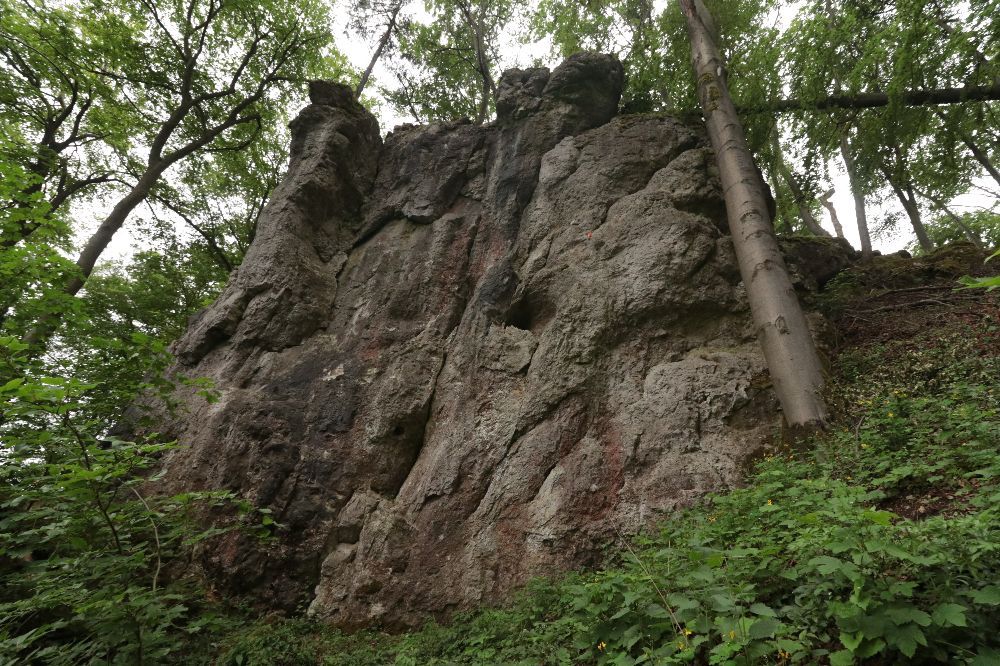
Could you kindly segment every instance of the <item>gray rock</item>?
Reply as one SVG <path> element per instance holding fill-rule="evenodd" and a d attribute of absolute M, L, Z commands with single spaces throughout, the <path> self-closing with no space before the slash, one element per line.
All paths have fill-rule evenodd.
<path fill-rule="evenodd" d="M 205 549 L 204 563 L 219 582 L 271 606 L 292 608 L 305 601 L 314 615 L 344 625 L 410 625 L 505 594 L 533 576 L 596 563 L 603 543 L 639 529 L 702 495 L 740 482 L 742 470 L 768 443 L 780 418 L 757 346 L 724 221 L 722 200 L 702 131 L 660 115 L 614 116 L 622 85 L 622 68 L 612 57 L 575 55 L 556 70 L 509 71 L 499 83 L 498 122 L 485 127 L 457 124 L 402 128 L 380 142 L 374 120 L 334 85 L 313 84 L 311 105 L 296 118 L 289 173 L 270 201 L 247 259 L 217 302 L 199 316 L 175 347 L 178 374 L 212 379 L 221 399 L 213 404 L 179 391 L 184 410 L 164 427 L 186 445 L 167 458 L 164 490 L 226 488 L 270 509 L 281 528 L 273 545 L 231 535 Z"/>

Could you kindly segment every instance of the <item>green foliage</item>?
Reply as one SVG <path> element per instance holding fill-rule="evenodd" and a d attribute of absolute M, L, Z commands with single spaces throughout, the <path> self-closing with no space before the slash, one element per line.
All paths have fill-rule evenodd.
<path fill-rule="evenodd" d="M 848 351 L 838 359 L 839 375 L 832 389 L 841 415 L 837 426 L 804 451 L 768 455 L 759 462 L 746 488 L 712 496 L 629 545 L 607 569 L 551 582 L 537 582 L 510 606 L 456 616 L 448 626 L 433 624 L 399 637 L 368 633 L 353 637 L 293 622 L 258 625 L 234 638 L 223 664 L 263 664 L 280 649 L 309 655 L 303 663 L 370 664 L 726 664 L 905 663 L 927 661 L 988 665 L 1000 657 L 1000 642 L 993 629 L 1000 621 L 1000 591 L 994 576 L 1000 565 L 1000 393 L 995 380 L 1000 374 L 1000 321 L 977 327 L 940 327 L 917 337 Z"/>
<path fill-rule="evenodd" d="M 220 532 L 197 529 L 194 519 L 198 508 L 230 501 L 227 493 L 192 493 L 174 496 L 148 495 L 149 470 L 172 447 L 153 436 L 129 442 L 108 434 L 125 395 L 132 399 L 137 389 L 168 390 L 168 385 L 131 384 L 130 377 L 104 376 L 103 381 L 86 383 L 75 377 L 57 375 L 29 356 L 27 346 L 10 337 L 1 337 L 0 348 L 0 524 L 0 662 L 45 664 L 161 662 L 195 634 L 219 624 L 215 615 L 205 611 L 189 581 L 165 569 L 200 542 Z M 133 363 L 139 348 L 149 370 L 166 361 L 162 345 L 137 333 L 133 342 Z"/>
<path fill-rule="evenodd" d="M 500 72 L 496 70 L 502 34 L 524 6 L 524 0 L 430 0 L 425 4 L 431 19 L 426 22 L 410 19 L 403 21 L 398 32 L 399 52 L 402 60 L 394 68 L 399 87 L 395 88 L 383 87 L 382 92 L 399 111 L 413 116 L 418 122 L 470 118 L 481 124 L 489 119 L 495 106 L 497 81 Z"/>
<path fill-rule="evenodd" d="M 966 288 L 985 288 L 988 292 L 1000 287 L 1000 276 L 980 277 L 976 278 L 965 276 L 959 280 Z M 996 257 L 1000 256 L 1000 250 L 987 257 L 987 261 Z"/>
<path fill-rule="evenodd" d="M 931 202 L 944 202 L 969 189 L 978 170 L 986 167 L 974 153 L 987 154 L 996 137 L 995 103 L 967 103 L 946 107 L 906 107 L 899 98 L 904 91 L 989 84 L 997 77 L 996 60 L 986 55 L 996 13 L 971 15 L 953 3 L 901 0 L 882 5 L 861 0 L 817 0 L 803 5 L 789 29 L 780 37 L 783 45 L 782 67 L 790 96 L 809 104 L 835 94 L 880 90 L 889 94 L 888 107 L 868 110 L 800 112 L 793 117 L 790 129 L 794 138 L 807 146 L 803 170 L 811 176 L 822 174 L 838 152 L 841 136 L 849 136 L 857 171 L 852 188 L 866 197 L 895 196 L 917 232 L 922 223 L 920 209 Z M 891 227 L 897 218 L 888 218 Z"/>
<path fill-rule="evenodd" d="M 1000 214 L 986 210 L 980 210 L 956 215 L 950 211 L 943 215 L 939 215 L 929 220 L 927 226 L 928 233 L 938 246 L 958 242 L 972 241 L 987 249 L 1000 247 Z"/>
<path fill-rule="evenodd" d="M 239 264 L 256 231 L 257 220 L 286 158 L 288 109 L 302 104 L 303 81 L 322 75 L 336 77 L 347 68 L 343 58 L 329 47 L 328 8 L 322 1 L 296 0 L 292 3 L 197 0 L 151 0 L 134 3 L 111 0 L 75 0 L 55 6 L 41 1 L 0 0 L 0 172 L 4 177 L 0 192 L 0 321 L 8 331 L 43 343 L 58 318 L 73 318 L 81 306 L 67 294 L 90 275 L 96 259 L 129 216 L 138 216 L 146 205 L 154 221 L 143 230 L 160 232 L 178 223 L 190 229 L 177 258 L 204 253 L 225 275 Z M 67 259 L 75 250 L 68 241 L 86 230 L 68 225 L 67 220 L 92 218 L 97 211 L 104 224 L 75 264 Z"/>

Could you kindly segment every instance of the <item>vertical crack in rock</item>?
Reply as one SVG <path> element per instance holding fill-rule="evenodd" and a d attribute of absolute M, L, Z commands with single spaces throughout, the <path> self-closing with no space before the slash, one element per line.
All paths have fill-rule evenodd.
<path fill-rule="evenodd" d="M 407 469 L 402 482 L 397 490 L 397 494 L 408 482 L 415 467 L 421 453 L 428 438 L 428 430 L 432 426 L 433 416 L 434 401 L 441 372 L 447 362 L 447 354 L 445 354 L 438 369 L 431 383 L 431 388 L 426 411 L 424 415 L 419 442 L 412 461 Z"/>
<path fill-rule="evenodd" d="M 763 368 L 725 227 L 723 204 L 702 131 L 661 115 L 615 116 L 623 81 L 621 65 L 611 57 L 580 53 L 556 68 L 507 71 L 498 84 L 497 121 L 484 127 L 458 122 L 397 128 L 382 141 L 374 118 L 355 103 L 348 87 L 315 81 L 310 103 L 293 123 L 289 172 L 263 212 L 257 237 L 218 301 L 197 317 L 175 346 L 176 374 L 211 379 L 221 399 L 210 406 L 188 389 L 176 394 L 183 408 L 162 424 L 185 445 L 166 458 L 162 490 L 228 488 L 282 517 L 271 545 L 231 535 L 206 547 L 202 564 L 219 585 L 269 607 L 292 610 L 306 601 L 315 616 L 346 626 L 404 626 L 504 595 L 533 576 L 593 564 L 614 530 L 630 532 L 711 490 L 739 482 L 745 461 L 765 447 L 778 415 L 771 390 L 747 391 Z M 842 247 L 828 244 L 816 249 L 796 245 L 803 285 L 816 284 L 850 261 Z M 806 276 L 812 263 L 822 267 L 823 278 Z"/>

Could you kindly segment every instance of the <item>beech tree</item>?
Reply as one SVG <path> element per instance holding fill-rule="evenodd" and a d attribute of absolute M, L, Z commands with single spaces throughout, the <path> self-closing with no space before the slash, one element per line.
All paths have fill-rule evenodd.
<path fill-rule="evenodd" d="M 812 197 L 808 196 L 796 176 L 786 162 L 780 141 L 778 128 L 776 126 L 770 138 L 770 167 L 776 173 L 775 184 L 776 198 L 780 203 L 782 190 L 787 189 L 793 204 L 804 227 L 813 235 L 830 237 L 830 233 L 823 228 L 814 215 L 811 204 Z"/>
<path fill-rule="evenodd" d="M 82 25 L 72 8 L 44 8 L 33 3 L 2 0 L 0 4 L 0 117 L 0 159 L 9 168 L 24 167 L 24 176 L 19 187 L 9 189 L 0 201 L 0 210 L 5 211 L 6 224 L 0 230 L 0 247 L 12 248 L 44 225 L 51 236 L 65 235 L 66 229 L 58 217 L 72 200 L 116 179 L 115 170 L 105 155 L 93 148 L 94 144 L 105 141 L 114 133 L 113 114 L 105 102 L 114 95 L 107 82 L 82 66 L 86 51 L 101 50 L 100 44 L 88 49 L 76 35 Z M 26 208 L 39 206 L 45 209 L 31 215 Z"/>
<path fill-rule="evenodd" d="M 785 49 L 783 60 L 792 99 L 764 104 L 772 111 L 801 110 L 793 127 L 793 137 L 810 145 L 821 160 L 843 159 L 852 184 L 863 247 L 867 255 L 865 198 L 894 198 L 925 248 L 933 242 L 922 228 L 927 207 L 938 207 L 917 192 L 922 191 L 943 203 L 970 187 L 978 170 L 991 177 L 994 160 L 989 144 L 997 129 L 993 100 L 1000 97 L 996 68 L 989 56 L 990 33 L 996 30 L 996 12 L 978 3 L 967 12 L 956 6 L 933 1 L 874 3 L 869 0 L 825 0 L 805 5 L 783 38 Z"/>
<path fill-rule="evenodd" d="M 406 0 L 391 0 L 387 2 L 379 0 L 361 0 L 351 7 L 351 18 L 350 27 L 355 33 L 368 38 L 374 36 L 376 29 L 381 31 L 367 67 L 361 75 L 355 90 L 355 97 L 360 99 L 371 77 L 376 65 L 386 52 L 392 48 L 394 38 L 400 28 L 400 13 Z"/>
<path fill-rule="evenodd" d="M 752 158 L 739 117 L 728 91 L 725 65 L 706 25 L 704 5 L 696 0 L 678 0 L 687 22 L 692 54 L 691 58 L 710 141 L 715 152 L 725 198 L 730 231 L 758 335 L 786 421 L 793 430 L 821 427 L 826 424 L 827 410 L 822 393 L 824 382 L 822 368 L 806 320 L 796 296 L 771 224 L 762 180 Z"/>
<path fill-rule="evenodd" d="M 141 141 L 132 141 L 145 155 L 130 154 L 130 186 L 84 246 L 76 262 L 80 273 L 70 280 L 65 290 L 72 295 L 79 291 L 112 238 L 132 213 L 149 195 L 169 167 L 200 151 L 219 152 L 243 150 L 258 138 L 266 121 L 268 96 L 282 97 L 282 83 L 303 80 L 317 56 L 310 53 L 321 48 L 327 36 L 322 24 L 326 17 L 321 5 L 302 3 L 291 12 L 285 3 L 241 2 L 234 0 L 147 0 L 137 4 L 90 6 L 92 26 L 114 49 L 90 66 L 102 75 L 120 84 L 125 99 L 136 101 L 136 118 Z"/>

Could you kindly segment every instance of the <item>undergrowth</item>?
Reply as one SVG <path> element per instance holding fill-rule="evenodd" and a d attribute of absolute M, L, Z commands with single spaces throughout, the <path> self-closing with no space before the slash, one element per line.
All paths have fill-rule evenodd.
<path fill-rule="evenodd" d="M 1000 439 L 1000 324 L 988 313 L 974 323 L 932 326 L 916 336 L 861 346 L 840 354 L 832 395 L 840 413 L 833 429 L 797 452 L 770 455 L 760 461 L 745 488 L 711 496 L 632 542 L 604 570 L 534 584 L 509 606 L 470 613 L 399 636 L 370 632 L 348 635 L 299 619 L 257 624 L 223 641 L 218 664 L 247 666 L 269 664 L 705 664 L 1000 663 L 1000 580 L 1000 458 L 996 452 Z"/>

